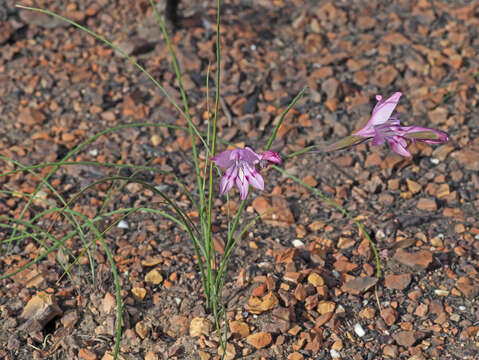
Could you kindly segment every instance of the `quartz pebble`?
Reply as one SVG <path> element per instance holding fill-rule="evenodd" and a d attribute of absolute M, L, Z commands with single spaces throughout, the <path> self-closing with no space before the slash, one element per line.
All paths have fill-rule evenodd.
<path fill-rule="evenodd" d="M 292 241 L 292 245 L 296 248 L 304 247 L 304 243 L 300 240 L 298 239 L 296 239 Z"/>
<path fill-rule="evenodd" d="M 122 220 L 118 222 L 117 227 L 121 229 L 127 229 L 129 228 L 129 224 L 126 221 Z"/>
<path fill-rule="evenodd" d="M 362 324 L 356 323 L 354 326 L 354 330 L 356 334 L 360 337 L 364 336 L 365 335 L 365 331 L 361 325 Z"/>
<path fill-rule="evenodd" d="M 331 357 L 334 359 L 338 359 L 340 357 L 340 353 L 337 350 L 331 349 L 330 352 Z"/>

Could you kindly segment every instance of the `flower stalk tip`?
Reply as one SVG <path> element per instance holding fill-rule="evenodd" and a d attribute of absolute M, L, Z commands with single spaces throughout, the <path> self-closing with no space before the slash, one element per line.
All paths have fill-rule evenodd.
<path fill-rule="evenodd" d="M 411 155 L 407 149 L 408 143 L 414 143 L 417 141 L 434 144 L 442 143 L 448 141 L 448 136 L 445 132 L 435 129 L 416 126 L 401 126 L 399 118 L 399 114 L 392 115 L 393 112 L 397 105 L 402 94 L 401 92 L 397 92 L 384 101 L 381 95 L 376 95 L 377 103 L 367 124 L 361 129 L 353 134 L 325 147 L 321 151 L 329 151 L 347 148 L 361 143 L 365 141 L 371 140 L 371 146 L 383 145 L 386 141 L 397 154 L 408 157 Z"/>

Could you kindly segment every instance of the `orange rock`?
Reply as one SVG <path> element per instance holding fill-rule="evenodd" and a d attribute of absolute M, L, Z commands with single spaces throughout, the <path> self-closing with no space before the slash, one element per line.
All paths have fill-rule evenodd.
<path fill-rule="evenodd" d="M 408 179 L 405 181 L 407 182 L 407 186 L 409 190 L 410 191 L 414 194 L 420 192 L 422 187 L 420 184 L 412 180 Z"/>
<path fill-rule="evenodd" d="M 318 183 L 316 179 L 310 174 L 308 174 L 301 180 L 304 182 L 308 185 L 312 187 L 316 187 Z"/>
<path fill-rule="evenodd" d="M 324 279 L 318 274 L 314 272 L 312 272 L 308 277 L 308 282 L 315 287 L 324 285 Z"/>
<path fill-rule="evenodd" d="M 142 287 L 133 287 L 131 291 L 136 300 L 143 300 L 146 295 L 146 289 Z"/>
<path fill-rule="evenodd" d="M 364 319 L 372 319 L 375 317 L 376 311 L 374 308 L 369 307 L 364 309 L 359 312 L 359 316 Z"/>
<path fill-rule="evenodd" d="M 272 341 L 272 337 L 270 333 L 262 331 L 262 332 L 255 333 L 250 335 L 246 338 L 246 342 L 256 348 L 256 349 L 260 349 L 265 347 L 269 345 Z"/>
<path fill-rule="evenodd" d="M 269 292 L 269 293 L 262 297 L 258 297 L 252 296 L 250 297 L 246 306 L 246 310 L 254 314 L 260 314 L 266 311 L 273 309 L 280 302 L 273 292 Z"/>
<path fill-rule="evenodd" d="M 425 211 L 433 211 L 437 210 L 437 205 L 435 199 L 427 198 L 420 198 L 417 204 L 417 208 L 420 210 Z"/>
<path fill-rule="evenodd" d="M 154 269 L 153 269 L 145 275 L 145 281 L 154 285 L 159 285 L 163 281 L 163 277 L 159 272 L 158 270 Z"/>
<path fill-rule="evenodd" d="M 242 321 L 234 320 L 229 323 L 230 329 L 230 330 L 233 334 L 237 334 L 240 338 L 244 338 L 250 334 L 250 332 L 248 324 Z"/>
<path fill-rule="evenodd" d="M 96 354 L 92 351 L 88 349 L 84 348 L 81 348 L 78 354 L 81 359 L 88 360 L 96 360 L 97 358 Z"/>
<path fill-rule="evenodd" d="M 297 352 L 292 352 L 294 353 L 289 354 L 287 360 L 303 360 L 304 358 L 304 357 L 301 353 Z"/>

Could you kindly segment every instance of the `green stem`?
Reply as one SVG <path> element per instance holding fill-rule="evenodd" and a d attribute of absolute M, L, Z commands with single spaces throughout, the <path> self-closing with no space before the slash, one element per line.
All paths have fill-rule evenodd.
<path fill-rule="evenodd" d="M 232 243 L 233 235 L 236 229 L 241 214 L 244 208 L 246 203 L 246 199 L 241 202 L 241 203 L 234 220 L 231 230 L 228 234 L 228 238 L 226 243 L 225 246 L 225 256 L 222 261 L 220 265 L 220 269 L 219 269 L 215 284 L 215 289 L 218 289 L 220 284 L 221 279 L 223 276 L 226 265 L 225 258 L 226 260 L 226 255 L 231 251 L 232 247 Z"/>
<path fill-rule="evenodd" d="M 216 77 L 215 106 L 212 129 L 211 150 L 211 156 L 215 156 L 216 150 L 217 122 L 219 108 L 220 85 L 221 75 L 221 64 L 220 41 L 220 28 L 221 6 L 221 1 L 217 0 L 217 15 L 216 54 Z M 214 163 L 210 160 L 209 174 L 208 193 L 207 227 L 208 231 L 206 241 L 207 245 L 211 250 L 211 256 L 214 260 L 216 268 L 216 255 L 211 232 L 212 212 L 213 181 L 213 171 Z M 216 287 L 212 284 L 216 283 L 216 279 L 214 275 L 209 284 L 213 288 L 209 290 L 216 292 Z M 221 339 L 220 333 L 218 333 L 218 334 Z"/>

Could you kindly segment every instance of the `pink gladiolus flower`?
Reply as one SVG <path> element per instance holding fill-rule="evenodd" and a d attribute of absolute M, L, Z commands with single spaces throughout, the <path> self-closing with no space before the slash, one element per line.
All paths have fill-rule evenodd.
<path fill-rule="evenodd" d="M 259 163 L 263 169 L 269 162 L 278 164 L 282 162 L 278 153 L 269 150 L 261 154 L 256 154 L 251 148 L 247 147 L 244 149 L 226 150 L 210 159 L 220 167 L 226 169 L 220 181 L 220 190 L 222 195 L 228 192 L 235 184 L 240 192 L 242 201 L 246 198 L 250 185 L 260 190 L 264 190 L 264 180 L 255 165 Z"/>
<path fill-rule="evenodd" d="M 364 127 L 358 131 L 328 146 L 320 151 L 329 151 L 343 149 L 363 142 L 372 139 L 371 146 L 382 145 L 387 141 L 395 152 L 403 156 L 412 156 L 407 150 L 408 140 L 413 143 L 420 141 L 434 144 L 448 142 L 448 136 L 445 132 L 434 129 L 415 126 L 401 126 L 398 115 L 391 116 L 402 94 L 401 92 L 396 92 L 384 102 L 380 95 L 376 95 L 377 103 L 373 110 L 372 116 Z"/>

